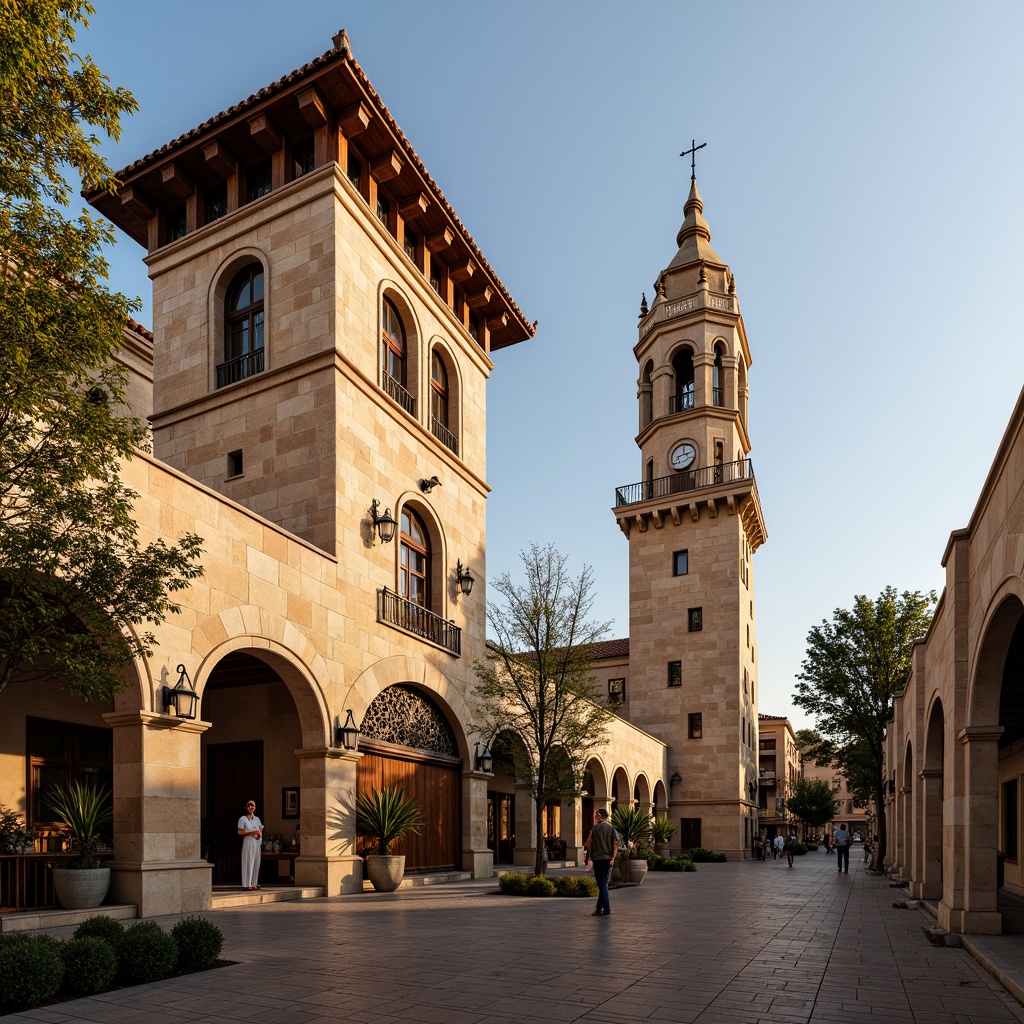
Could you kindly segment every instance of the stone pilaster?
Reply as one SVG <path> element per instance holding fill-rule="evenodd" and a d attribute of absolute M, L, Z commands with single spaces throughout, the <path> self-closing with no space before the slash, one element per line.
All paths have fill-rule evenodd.
<path fill-rule="evenodd" d="M 473 770 L 463 771 L 462 802 L 462 870 L 472 872 L 474 878 L 492 877 L 494 873 L 494 853 L 487 846 L 487 788 L 494 774 Z"/>

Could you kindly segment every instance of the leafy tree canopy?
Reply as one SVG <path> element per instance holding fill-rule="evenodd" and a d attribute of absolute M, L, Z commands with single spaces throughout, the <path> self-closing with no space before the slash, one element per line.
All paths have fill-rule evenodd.
<path fill-rule="evenodd" d="M 791 790 L 788 802 L 788 809 L 798 818 L 814 828 L 820 828 L 834 819 L 837 809 L 837 802 L 834 797 L 831 786 L 826 780 L 801 777 L 795 783 Z"/>
<path fill-rule="evenodd" d="M 0 692 L 15 675 L 60 675 L 70 692 L 88 698 L 109 697 L 120 685 L 118 671 L 133 659 L 150 655 L 154 637 L 135 628 L 145 622 L 158 623 L 177 608 L 169 597 L 201 573 L 199 539 L 189 534 L 178 545 L 140 544 L 132 506 L 136 496 L 119 480 L 120 466 L 146 438 L 147 430 L 124 406 L 126 373 L 116 362 L 126 321 L 139 305 L 106 287 L 107 267 L 101 250 L 114 239 L 109 227 L 83 213 L 70 218 L 71 174 L 90 188 L 115 189 L 117 184 L 98 149 L 98 132 L 117 140 L 121 116 L 137 109 L 129 92 L 111 86 L 90 59 L 73 52 L 76 29 L 86 27 L 91 6 L 72 0 L 0 0 L 3 30 L 0 34 Z"/>
<path fill-rule="evenodd" d="M 512 732 L 518 740 L 510 746 L 517 776 L 527 783 L 536 803 L 537 836 L 542 835 L 543 799 L 578 791 L 589 754 L 604 741 L 611 716 L 592 677 L 590 658 L 591 647 L 607 633 L 608 625 L 588 620 L 592 602 L 593 574 L 588 566 L 577 579 L 568 574 L 566 559 L 551 545 L 542 548 L 534 545 L 520 556 L 526 577 L 525 584 L 515 584 L 507 572 L 490 584 L 502 601 L 488 605 L 489 637 L 487 659 L 475 667 L 479 682 L 474 691 L 479 715 L 478 731 L 489 738 Z M 543 849 L 538 845 L 535 873 L 544 873 Z"/>
<path fill-rule="evenodd" d="M 894 697 L 903 691 L 911 671 L 912 646 L 926 634 L 934 609 L 935 593 L 903 592 L 889 586 L 874 600 L 858 595 L 851 609 L 836 609 L 830 622 L 825 620 L 808 633 L 806 653 L 793 702 L 811 714 L 825 742 L 816 752 L 819 763 L 824 756 L 843 771 L 856 800 L 865 804 L 873 802 L 880 812 L 883 806 L 885 725 L 892 718 Z M 880 814 L 880 864 L 885 853 L 884 815 Z"/>

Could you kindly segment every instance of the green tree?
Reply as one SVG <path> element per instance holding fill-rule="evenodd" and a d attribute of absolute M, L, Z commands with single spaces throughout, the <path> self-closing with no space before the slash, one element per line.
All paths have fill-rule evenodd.
<path fill-rule="evenodd" d="M 486 660 L 475 666 L 479 681 L 474 691 L 480 721 L 477 728 L 480 733 L 494 738 L 507 729 L 522 742 L 509 745 L 516 775 L 526 783 L 535 802 L 537 845 L 535 874 L 543 874 L 545 867 L 542 844 L 544 799 L 579 792 L 588 755 L 604 741 L 611 713 L 601 702 L 601 695 L 591 675 L 590 653 L 594 643 L 607 633 L 608 624 L 589 621 L 593 575 L 588 566 L 577 579 L 569 576 L 565 559 L 551 544 L 543 548 L 534 545 L 520 556 L 526 576 L 526 585 L 515 584 L 507 572 L 490 585 L 503 600 L 500 604 L 488 603 L 489 638 Z"/>
<path fill-rule="evenodd" d="M 120 136 L 120 117 L 137 109 L 129 92 L 111 86 L 90 59 L 73 52 L 76 29 L 87 26 L 92 7 L 74 0 L 5 0 L 0 37 L 0 692 L 16 676 L 59 675 L 69 692 L 87 698 L 107 698 L 123 684 L 122 667 L 151 653 L 154 636 L 138 626 L 158 623 L 177 608 L 169 597 L 200 574 L 200 539 L 189 534 L 176 545 L 140 543 L 132 507 L 135 496 L 120 480 L 120 467 L 146 439 L 146 429 L 124 406 L 126 373 L 115 364 L 126 320 L 138 304 L 108 289 L 103 247 L 114 242 L 110 228 L 83 212 L 71 217 L 72 173 L 88 188 L 116 189 L 116 181 L 99 151 L 96 130 L 115 140 Z"/>
<path fill-rule="evenodd" d="M 878 864 L 884 861 L 886 842 L 884 807 L 884 737 L 886 725 L 893 715 L 893 698 L 904 689 L 911 670 L 912 646 L 926 634 L 934 610 L 935 593 L 899 592 L 889 586 L 873 601 L 864 596 L 855 596 L 853 609 L 836 609 L 831 620 L 811 629 L 807 639 L 807 649 L 793 702 L 813 716 L 826 745 L 818 751 L 818 760 L 827 755 L 831 764 L 842 770 L 857 801 L 868 806 L 873 802 L 878 818 L 879 849 Z"/>
<path fill-rule="evenodd" d="M 788 804 L 789 811 L 806 824 L 814 828 L 820 828 L 834 819 L 837 808 L 837 802 L 834 797 L 831 786 L 825 780 L 799 777 L 791 789 Z"/>
<path fill-rule="evenodd" d="M 804 728 L 795 731 L 795 741 L 802 761 L 812 761 L 817 764 L 819 756 L 828 747 L 818 730 Z M 821 764 L 828 764 L 828 760 L 821 760 Z"/>

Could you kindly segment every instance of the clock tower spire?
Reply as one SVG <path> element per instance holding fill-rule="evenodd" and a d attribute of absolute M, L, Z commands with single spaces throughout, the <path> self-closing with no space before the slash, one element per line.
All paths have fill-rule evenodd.
<path fill-rule="evenodd" d="M 632 722 L 668 744 L 667 776 L 678 778 L 668 793 L 668 815 L 681 826 L 676 841 L 682 849 L 704 846 L 738 857 L 749 856 L 758 811 L 757 660 L 752 555 L 767 539 L 751 461 L 747 418 L 748 376 L 751 359 L 733 275 L 713 249 L 694 172 L 676 240 L 678 251 L 656 280 L 654 300 L 639 321 L 637 345 L 641 481 L 616 489 L 614 514 L 630 548 L 630 661 L 628 695 L 622 709 Z"/>

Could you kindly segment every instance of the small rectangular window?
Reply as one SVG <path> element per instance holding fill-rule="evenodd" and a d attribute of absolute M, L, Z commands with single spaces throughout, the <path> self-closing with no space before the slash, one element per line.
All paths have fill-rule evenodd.
<path fill-rule="evenodd" d="M 673 561 L 673 575 L 679 576 L 688 574 L 688 550 L 674 552 Z"/>
<path fill-rule="evenodd" d="M 246 173 L 246 202 L 251 202 L 269 193 L 272 187 L 272 170 L 271 161 L 267 160 L 249 168 Z"/>
<path fill-rule="evenodd" d="M 293 163 L 293 178 L 298 178 L 313 171 L 315 163 L 315 148 L 313 139 L 306 139 L 294 145 L 292 149 Z"/>
<path fill-rule="evenodd" d="M 227 453 L 227 474 L 229 478 L 242 475 L 244 470 L 243 455 L 242 449 Z"/>
<path fill-rule="evenodd" d="M 681 665 L 681 661 L 669 661 L 667 667 L 667 672 L 668 678 L 667 685 L 670 687 L 677 687 L 681 686 L 682 680 Z"/>
<path fill-rule="evenodd" d="M 347 175 L 350 181 L 357 190 L 361 190 L 362 167 L 361 162 L 354 156 L 350 153 L 348 158 L 347 167 Z"/>
<path fill-rule="evenodd" d="M 227 199 L 227 183 L 222 183 L 205 192 L 205 223 L 210 223 L 226 215 L 228 206 Z"/>
<path fill-rule="evenodd" d="M 406 228 L 403 241 L 405 254 L 415 263 L 417 256 L 417 236 L 412 232 Z"/>
<path fill-rule="evenodd" d="M 625 678 L 617 678 L 608 680 L 608 690 L 609 700 L 615 702 L 620 702 L 624 699 L 625 683 Z"/>
<path fill-rule="evenodd" d="M 166 242 L 170 243 L 182 237 L 186 234 L 186 213 L 184 205 L 170 210 L 166 214 Z"/>
<path fill-rule="evenodd" d="M 702 713 L 690 713 L 688 716 L 688 739 L 702 739 Z"/>
<path fill-rule="evenodd" d="M 701 607 L 688 609 L 688 632 L 702 632 L 702 608 Z"/>
<path fill-rule="evenodd" d="M 429 268 L 429 278 L 430 284 L 434 291 L 439 295 L 441 294 L 441 271 L 436 261 L 431 256 Z"/>
<path fill-rule="evenodd" d="M 376 207 L 376 215 L 378 219 L 385 227 L 389 227 L 390 208 L 390 204 L 387 199 L 378 193 Z"/>
<path fill-rule="evenodd" d="M 471 316 L 469 319 L 469 326 L 468 330 L 471 337 L 475 340 L 479 340 L 479 327 L 477 319 Z"/>

